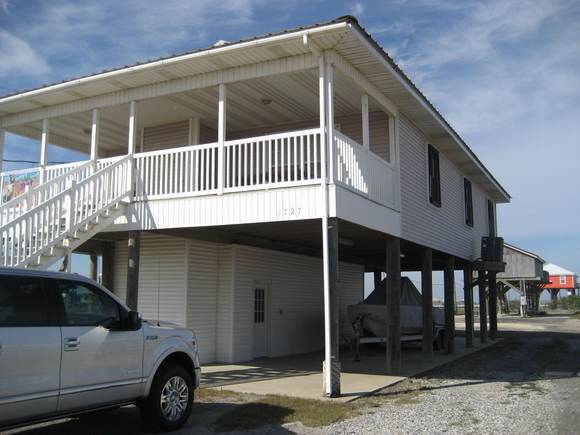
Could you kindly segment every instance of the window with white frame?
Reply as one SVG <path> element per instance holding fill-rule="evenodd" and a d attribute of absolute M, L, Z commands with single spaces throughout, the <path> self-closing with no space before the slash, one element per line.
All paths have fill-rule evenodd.
<path fill-rule="evenodd" d="M 567 284 L 566 283 L 566 276 L 560 276 L 559 279 L 561 285 Z"/>
<path fill-rule="evenodd" d="M 254 323 L 264 323 L 265 319 L 265 288 L 254 288 Z"/>
<path fill-rule="evenodd" d="M 464 198 L 465 222 L 467 226 L 473 227 L 474 223 L 473 200 L 472 189 L 472 185 L 470 181 L 466 178 L 464 178 Z"/>
<path fill-rule="evenodd" d="M 441 192 L 440 171 L 439 152 L 430 144 L 428 144 L 428 168 L 429 190 L 429 201 L 434 205 L 441 208 Z"/>

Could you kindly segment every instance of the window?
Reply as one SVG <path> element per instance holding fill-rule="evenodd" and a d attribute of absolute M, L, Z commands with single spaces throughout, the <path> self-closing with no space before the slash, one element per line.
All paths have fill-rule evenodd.
<path fill-rule="evenodd" d="M 441 206 L 441 197 L 440 174 L 439 153 L 430 143 L 428 146 L 428 166 L 429 188 L 429 201 L 433 204 L 439 207 Z"/>
<path fill-rule="evenodd" d="M 561 276 L 559 277 L 560 283 L 561 285 L 565 285 L 566 283 L 566 276 Z"/>
<path fill-rule="evenodd" d="M 264 323 L 265 317 L 265 288 L 254 288 L 254 323 Z"/>
<path fill-rule="evenodd" d="M 0 327 L 6 327 L 13 326 L 17 327 L 26 326 L 48 326 L 49 324 L 47 305 L 42 287 L 41 280 L 32 278 L 12 277 L 5 277 L 0 277 Z"/>
<path fill-rule="evenodd" d="M 494 203 L 490 200 L 489 199 L 487 203 L 488 207 L 488 214 L 489 236 L 491 237 L 495 237 L 496 235 L 495 220 L 495 210 Z"/>
<path fill-rule="evenodd" d="M 472 193 L 472 184 L 468 179 L 464 178 L 464 190 L 465 212 L 465 222 L 467 226 L 473 227 L 474 223 L 473 202 Z"/>
<path fill-rule="evenodd" d="M 58 293 L 62 299 L 64 311 L 64 325 L 69 326 L 95 326 L 109 324 L 120 321 L 119 309 L 118 304 L 104 293 L 88 285 L 80 283 L 63 281 L 57 283 L 58 289 Z"/>

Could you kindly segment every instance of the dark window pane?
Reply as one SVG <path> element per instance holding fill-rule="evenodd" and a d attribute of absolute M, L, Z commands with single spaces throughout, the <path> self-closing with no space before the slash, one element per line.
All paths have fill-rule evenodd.
<path fill-rule="evenodd" d="M 119 310 L 116 302 L 100 291 L 84 284 L 72 282 L 58 281 L 58 291 L 63 303 L 65 315 L 65 325 L 70 326 L 96 326 L 104 323 L 108 321 L 119 321 Z"/>
<path fill-rule="evenodd" d="M 46 302 L 42 288 L 41 280 L 32 278 L 0 277 L 0 326 L 45 326 L 49 324 Z"/>
<path fill-rule="evenodd" d="M 472 186 L 470 181 L 464 178 L 464 189 L 465 211 L 465 221 L 467 225 L 472 226 L 474 225 L 473 208 Z"/>
<path fill-rule="evenodd" d="M 429 144 L 428 147 L 428 165 L 429 187 L 429 198 L 430 202 L 437 206 L 441 206 L 441 198 L 440 175 L 439 153 L 433 146 Z"/>

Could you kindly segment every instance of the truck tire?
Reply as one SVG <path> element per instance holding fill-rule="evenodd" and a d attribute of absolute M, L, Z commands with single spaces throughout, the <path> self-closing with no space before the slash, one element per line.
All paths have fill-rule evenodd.
<path fill-rule="evenodd" d="M 183 425 L 189 417 L 193 403 L 194 393 L 193 380 L 191 374 L 181 366 L 173 364 L 164 364 L 160 368 L 154 378 L 149 395 L 146 399 L 139 403 L 142 418 L 146 421 L 147 424 L 158 430 L 169 431 L 177 429 Z"/>

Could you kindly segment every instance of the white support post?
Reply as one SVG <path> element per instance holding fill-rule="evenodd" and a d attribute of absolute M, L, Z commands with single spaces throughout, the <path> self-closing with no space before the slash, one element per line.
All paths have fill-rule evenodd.
<path fill-rule="evenodd" d="M 135 143 L 136 121 L 136 102 L 131 100 L 129 107 L 129 115 L 128 138 L 128 155 L 134 155 L 135 151 Z"/>
<path fill-rule="evenodd" d="M 130 157 L 130 163 L 129 184 L 131 191 L 130 195 L 132 199 L 135 183 L 135 173 L 134 162 L 135 146 L 136 124 L 136 119 L 137 115 L 136 110 L 136 102 L 131 100 L 129 107 L 129 115 L 128 138 L 128 154 Z"/>
<path fill-rule="evenodd" d="M 0 174 L 3 170 L 4 151 L 5 141 L 5 130 L 0 128 Z"/>
<path fill-rule="evenodd" d="M 367 94 L 361 94 L 361 102 L 362 124 L 362 130 L 363 146 L 368 150 L 370 149 L 370 145 L 369 122 L 369 99 Z"/>
<path fill-rule="evenodd" d="M 327 160 L 326 117 L 327 119 L 326 108 L 325 93 L 326 87 L 326 66 L 324 56 L 319 57 L 319 102 L 320 136 L 321 176 L 322 193 L 323 199 L 322 228 L 323 268 L 324 319 L 325 356 L 324 357 L 324 393 L 329 397 L 332 393 L 332 371 L 331 367 L 332 353 L 331 330 L 331 311 L 330 288 L 330 261 L 329 254 L 328 223 L 329 209 L 328 198 Z"/>
<path fill-rule="evenodd" d="M 326 123 L 327 127 L 327 140 L 329 168 L 329 183 L 333 184 L 335 177 L 335 167 L 336 163 L 334 141 L 334 104 L 333 100 L 334 96 L 333 65 L 327 58 L 326 67 L 326 107 L 327 119 Z"/>
<path fill-rule="evenodd" d="M 198 145 L 200 142 L 200 119 L 196 117 L 197 118 L 190 118 L 189 123 L 189 145 Z"/>
<path fill-rule="evenodd" d="M 46 180 L 47 152 L 48 143 L 49 137 L 49 119 L 43 119 L 42 123 L 41 144 L 40 167 L 40 184 L 43 184 Z"/>
<path fill-rule="evenodd" d="M 226 131 L 226 100 L 227 96 L 225 83 L 221 83 L 219 87 L 218 116 L 218 190 L 218 194 L 223 194 L 224 188 L 225 173 L 224 170 L 224 159 Z"/>
<path fill-rule="evenodd" d="M 389 160 L 395 169 L 395 185 L 393 186 L 394 190 L 394 199 L 396 208 L 400 208 L 401 202 L 400 176 L 399 153 L 399 116 L 388 115 L 389 148 Z"/>
<path fill-rule="evenodd" d="M 93 109 L 92 114 L 91 132 L 90 147 L 90 157 L 93 168 L 95 172 L 97 163 L 99 150 L 98 151 L 99 143 L 100 115 L 99 109 Z"/>

